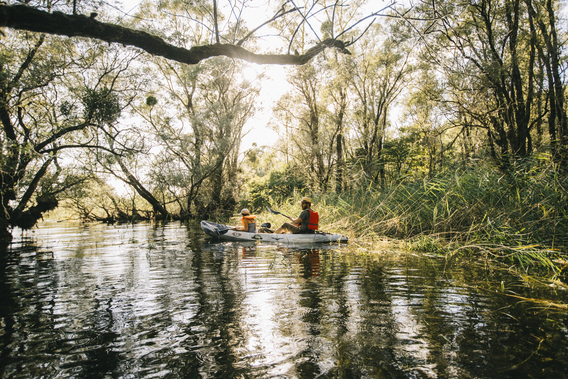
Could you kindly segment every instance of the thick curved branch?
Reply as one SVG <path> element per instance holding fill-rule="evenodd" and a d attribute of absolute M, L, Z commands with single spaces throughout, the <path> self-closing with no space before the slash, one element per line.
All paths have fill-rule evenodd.
<path fill-rule="evenodd" d="M 0 4 L 0 26 L 21 30 L 58 35 L 84 37 L 96 39 L 111 43 L 118 43 L 139 48 L 151 54 L 187 64 L 196 64 L 205 59 L 218 56 L 225 56 L 259 64 L 302 65 L 308 62 L 327 47 L 337 47 L 344 53 L 349 54 L 341 40 L 330 39 L 320 42 L 302 55 L 278 54 L 255 54 L 237 45 L 216 43 L 211 45 L 195 46 L 189 49 L 180 48 L 168 43 L 161 38 L 143 31 L 134 30 L 114 24 L 96 21 L 93 17 L 89 17 L 82 15 L 68 15 L 58 12 L 49 13 L 22 5 L 9 6 Z"/>
<path fill-rule="evenodd" d="M 71 132 L 80 130 L 84 129 L 88 126 L 94 125 L 90 121 L 86 121 L 86 122 L 65 128 L 55 133 L 45 140 L 37 144 L 34 148 L 35 152 L 40 152 L 46 146 L 56 141 L 63 136 Z"/>

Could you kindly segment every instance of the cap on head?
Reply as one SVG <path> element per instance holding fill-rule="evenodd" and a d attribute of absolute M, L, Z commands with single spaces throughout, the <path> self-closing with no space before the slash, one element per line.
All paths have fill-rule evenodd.
<path fill-rule="evenodd" d="M 241 215 L 250 215 L 250 213 L 248 209 L 245 208 L 241 210 Z"/>
<path fill-rule="evenodd" d="M 311 204 L 312 203 L 312 199 L 308 197 L 303 197 L 300 202 L 306 202 Z"/>

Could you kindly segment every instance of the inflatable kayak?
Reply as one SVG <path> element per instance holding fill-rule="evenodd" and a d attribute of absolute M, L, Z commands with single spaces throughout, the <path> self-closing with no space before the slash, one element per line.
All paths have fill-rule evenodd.
<path fill-rule="evenodd" d="M 233 230 L 233 227 L 208 221 L 201 221 L 201 228 L 206 234 L 216 239 L 228 241 L 254 241 L 271 242 L 294 243 L 304 244 L 305 243 L 348 243 L 348 237 L 338 234 L 333 234 L 322 232 L 317 232 L 314 234 L 283 234 L 265 233 L 259 232 L 255 233 Z"/>

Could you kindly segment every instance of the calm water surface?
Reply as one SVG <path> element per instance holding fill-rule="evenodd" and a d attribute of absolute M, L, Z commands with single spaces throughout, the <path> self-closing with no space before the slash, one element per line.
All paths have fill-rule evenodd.
<path fill-rule="evenodd" d="M 201 232 L 177 223 L 108 226 L 100 224 L 45 223 L 26 234 L 16 231 L 13 243 L 3 248 L 0 269 L 0 372 L 2 378 L 368 378 L 568 378 L 568 311 L 507 295 L 566 302 L 566 294 L 558 289 L 530 286 L 502 270 L 492 272 L 479 264 L 454 262 L 393 251 L 370 251 L 366 255 L 356 246 L 305 248 L 285 246 L 209 242 Z"/>

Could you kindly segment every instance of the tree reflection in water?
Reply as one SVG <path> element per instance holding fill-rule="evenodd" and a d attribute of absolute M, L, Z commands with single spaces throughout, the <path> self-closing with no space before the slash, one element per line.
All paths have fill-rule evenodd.
<path fill-rule="evenodd" d="M 236 377 L 433 378 L 503 378 L 567 376 L 567 314 L 482 289 L 484 285 L 505 282 L 507 290 L 526 296 L 559 300 L 555 292 L 534 289 L 504 273 L 472 265 L 448 265 L 445 261 L 393 252 L 359 255 L 348 247 L 324 246 L 310 249 L 275 245 L 208 243 L 199 231 L 174 223 L 159 225 L 143 224 L 118 226 L 45 224 L 38 229 L 16 237 L 13 244 L 2 249 L 0 285 L 0 371 L 3 377 Z"/>

